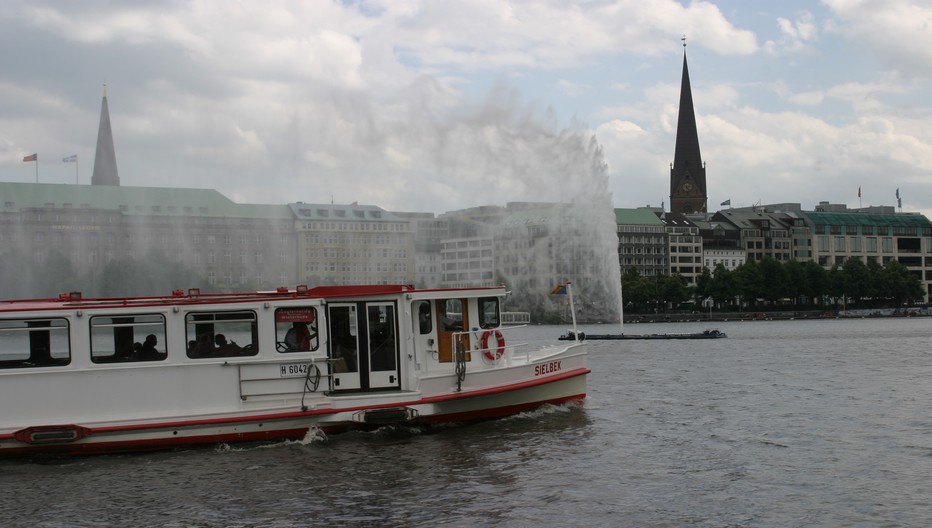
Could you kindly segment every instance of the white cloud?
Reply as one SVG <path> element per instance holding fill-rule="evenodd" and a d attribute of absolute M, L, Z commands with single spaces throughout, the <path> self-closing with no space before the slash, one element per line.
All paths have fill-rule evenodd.
<path fill-rule="evenodd" d="M 925 44 L 929 37 L 929 29 L 932 25 L 932 4 L 926 1 L 906 0 L 886 0 L 882 2 L 862 0 L 822 0 L 835 13 L 827 29 L 846 35 L 853 44 L 872 53 L 887 67 L 898 72 L 904 78 L 917 77 L 932 78 L 932 47 Z"/>
<path fill-rule="evenodd" d="M 788 61 L 760 56 L 756 35 L 767 31 L 736 26 L 715 3 L 666 0 L 585 2 L 389 1 L 362 3 L 285 0 L 263 3 L 205 0 L 184 4 L 172 2 L 93 3 L 48 0 L 0 6 L 0 23 L 11 38 L 45 46 L 29 61 L 9 62 L 0 82 L 0 158 L 8 179 L 33 177 L 17 159 L 36 150 L 81 155 L 83 173 L 90 173 L 99 106 L 99 83 L 112 81 L 110 102 L 121 177 L 125 184 L 212 188 L 254 202 L 357 200 L 385 207 L 437 211 L 521 199 L 552 199 L 560 176 L 597 186 L 600 155 L 608 161 L 615 204 L 628 207 L 667 200 L 679 94 L 680 35 L 688 35 L 693 82 L 703 156 L 709 165 L 710 203 L 826 199 L 843 202 L 852 181 L 893 173 L 916 186 L 909 193 L 912 203 L 932 202 L 929 174 L 928 104 L 907 97 L 924 93 L 924 84 L 869 70 L 834 70 L 828 39 L 846 35 L 904 71 L 922 72 L 932 61 L 921 44 L 928 7 L 900 0 L 878 4 L 831 0 L 831 31 L 821 33 L 815 20 L 824 18 L 824 8 L 767 16 L 768 23 L 778 20 L 779 37 L 762 46 L 771 53 L 796 53 L 798 71 L 782 69 Z M 778 96 L 813 114 L 764 106 L 750 86 L 774 87 Z M 602 151 L 586 139 L 594 132 L 560 124 L 559 112 L 592 120 Z M 60 167 L 49 167 L 49 177 L 74 178 Z M 544 88 L 557 100 L 527 100 Z M 706 83 L 696 83 L 698 70 L 712 73 Z M 914 50 L 899 57 L 907 40 Z"/>
<path fill-rule="evenodd" d="M 807 11 L 801 11 L 795 21 L 779 16 L 776 23 L 781 33 L 780 39 L 765 41 L 764 50 L 770 55 L 779 55 L 797 53 L 811 50 L 814 42 L 819 37 L 813 14 Z"/>

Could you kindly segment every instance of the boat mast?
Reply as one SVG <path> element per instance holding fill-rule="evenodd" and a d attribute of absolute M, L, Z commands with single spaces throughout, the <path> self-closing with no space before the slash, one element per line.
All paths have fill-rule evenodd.
<path fill-rule="evenodd" d="M 575 337 L 576 341 L 579 341 L 579 336 L 577 330 L 577 324 L 575 312 L 575 309 L 572 291 L 572 285 L 571 281 L 566 281 L 565 286 L 566 284 L 567 292 L 569 297 L 571 312 L 573 327 L 573 333 Z"/>

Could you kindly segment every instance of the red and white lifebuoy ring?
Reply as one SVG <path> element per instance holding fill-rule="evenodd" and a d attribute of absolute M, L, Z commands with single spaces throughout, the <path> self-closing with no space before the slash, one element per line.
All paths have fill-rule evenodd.
<path fill-rule="evenodd" d="M 483 333 L 481 340 L 481 346 L 484 351 L 484 355 L 490 360 L 494 361 L 499 359 L 504 355 L 506 342 L 500 330 L 488 330 Z M 494 336 L 496 341 L 496 346 L 494 349 L 489 346 L 490 338 Z"/>

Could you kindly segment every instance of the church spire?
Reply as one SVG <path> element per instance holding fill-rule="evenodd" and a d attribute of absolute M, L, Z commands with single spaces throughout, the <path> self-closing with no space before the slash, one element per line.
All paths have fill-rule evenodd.
<path fill-rule="evenodd" d="M 92 185 L 108 185 L 119 186 L 119 179 L 116 162 L 108 105 L 106 84 L 104 85 L 96 150 L 93 173 L 91 181 Z"/>
<path fill-rule="evenodd" d="M 684 48 L 683 64 L 678 116 L 675 145 L 674 160 L 671 165 L 670 184 L 670 196 L 671 212 L 690 213 L 707 211 L 707 193 L 705 167 L 702 161 L 700 150 L 685 50 L 685 35 L 682 40 Z"/>

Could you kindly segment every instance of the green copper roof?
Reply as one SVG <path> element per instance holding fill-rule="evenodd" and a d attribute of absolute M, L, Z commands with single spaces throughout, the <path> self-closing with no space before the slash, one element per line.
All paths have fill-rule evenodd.
<path fill-rule="evenodd" d="M 664 226 L 662 220 L 657 216 L 653 210 L 642 208 L 633 209 L 623 208 L 615 208 L 616 225 L 639 225 Z"/>
<path fill-rule="evenodd" d="M 54 208 L 119 210 L 124 214 L 133 215 L 187 216 L 249 218 L 278 219 L 290 219 L 294 218 L 287 205 L 237 204 L 215 190 L 205 189 L 134 187 L 107 185 L 37 184 L 0 182 L 0 212 L 14 212 L 27 208 Z"/>
<path fill-rule="evenodd" d="M 806 219 L 812 225 L 858 226 L 899 227 L 932 227 L 932 223 L 925 216 L 918 214 L 885 214 L 850 212 L 802 212 L 801 216 Z"/>

